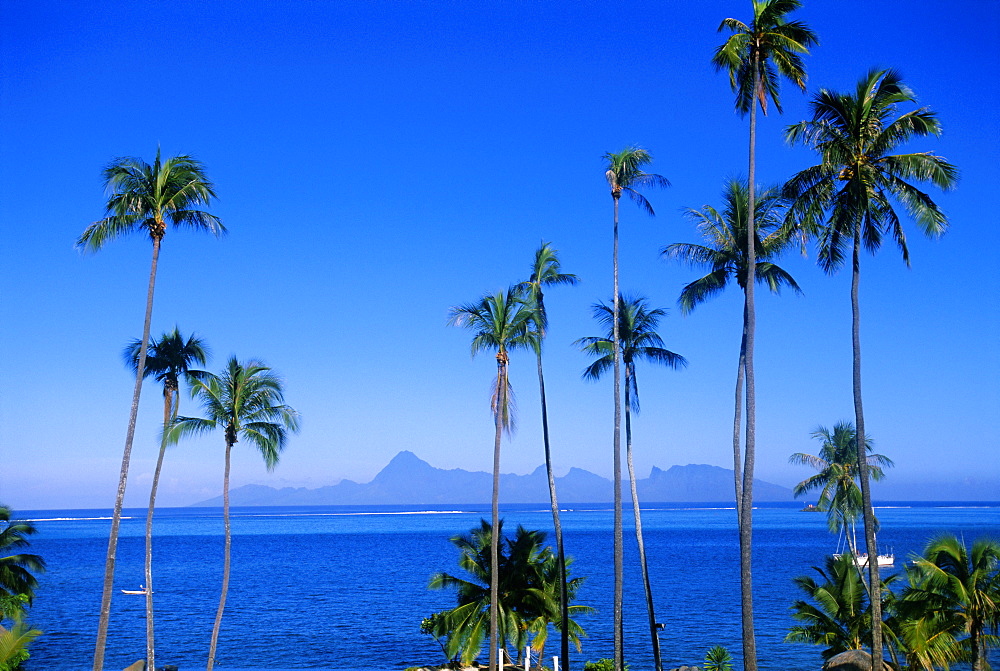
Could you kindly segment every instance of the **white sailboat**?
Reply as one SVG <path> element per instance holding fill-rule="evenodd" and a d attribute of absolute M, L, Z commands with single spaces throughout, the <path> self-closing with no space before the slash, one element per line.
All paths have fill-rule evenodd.
<path fill-rule="evenodd" d="M 857 549 L 856 528 L 852 520 L 851 529 L 851 535 L 849 539 L 842 528 L 837 550 L 833 556 L 837 559 L 841 557 L 845 549 L 852 555 L 855 565 L 859 568 L 867 568 L 870 556 L 866 553 L 859 553 Z M 890 551 L 886 553 L 877 555 L 877 566 L 880 568 L 894 566 L 894 554 Z M 846 540 L 847 547 L 844 546 Z"/>

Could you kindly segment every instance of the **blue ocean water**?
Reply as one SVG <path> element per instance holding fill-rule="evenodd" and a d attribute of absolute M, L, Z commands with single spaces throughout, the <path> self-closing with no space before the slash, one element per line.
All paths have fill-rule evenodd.
<path fill-rule="evenodd" d="M 444 661 L 438 644 L 418 631 L 422 617 L 454 606 L 453 593 L 427 590 L 428 576 L 437 571 L 457 572 L 457 552 L 448 537 L 467 531 L 489 514 L 487 505 L 441 508 L 320 506 L 295 508 L 238 508 L 233 510 L 232 580 L 218 648 L 217 669 L 271 669 L 392 670 Z M 646 504 L 643 525 L 658 621 L 666 623 L 661 639 L 665 668 L 702 663 L 706 649 L 719 643 L 740 657 L 738 551 L 735 510 L 694 504 Z M 33 646 L 29 671 L 57 671 L 90 668 L 111 514 L 107 510 L 18 511 L 20 517 L 34 519 L 40 531 L 31 546 L 49 562 L 30 614 L 30 622 L 45 633 Z M 184 671 L 203 669 L 220 588 L 223 541 L 222 509 L 170 508 L 157 510 L 154 545 L 155 612 L 157 664 L 177 664 Z M 825 515 L 798 512 L 799 504 L 754 511 L 754 579 L 758 652 L 761 669 L 819 669 L 820 648 L 782 641 L 791 623 L 789 606 L 798 595 L 791 578 L 812 572 L 835 547 L 836 539 L 827 532 Z M 582 653 L 572 655 L 574 669 L 612 653 L 612 512 L 607 505 L 568 508 L 562 515 L 567 553 L 574 557 L 573 575 L 587 577 L 576 602 L 596 607 L 598 614 L 579 618 L 587 633 Z M 877 508 L 881 524 L 879 544 L 896 552 L 897 568 L 932 537 L 943 532 L 959 534 L 969 542 L 985 534 L 1000 539 L 1000 504 L 951 504 L 901 503 Z M 122 525 L 105 668 L 119 670 L 145 656 L 145 597 L 121 594 L 142 584 L 144 510 L 127 510 Z M 634 671 L 653 667 L 634 537 L 626 533 L 625 619 L 627 660 Z M 545 505 L 503 507 L 506 528 L 551 529 L 551 515 Z M 557 653 L 557 634 L 552 634 L 546 656 Z"/>

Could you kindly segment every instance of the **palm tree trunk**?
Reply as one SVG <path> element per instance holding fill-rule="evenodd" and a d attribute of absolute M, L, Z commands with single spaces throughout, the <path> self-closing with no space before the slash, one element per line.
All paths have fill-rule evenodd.
<path fill-rule="evenodd" d="M 148 285 L 142 340 L 137 364 L 136 377 L 114 509 L 107 552 L 100 612 L 93 664 L 93 671 L 103 671 L 107 634 L 110 619 L 111 599 L 113 591 L 116 554 L 121 515 L 126 487 L 145 365 L 147 344 L 149 339 L 155 282 L 161 239 L 154 236 L 151 267 Z"/>
<path fill-rule="evenodd" d="M 231 538 L 229 489 L 231 452 L 232 443 L 227 439 L 225 458 L 223 503 L 224 529 L 225 538 L 224 543 L 224 556 L 222 585 L 219 604 L 212 630 L 207 667 L 207 671 L 212 671 L 215 661 L 217 644 L 228 591 L 230 574 Z"/>
<path fill-rule="evenodd" d="M 647 607 L 649 630 L 655 665 L 655 671 L 662 671 L 662 666 L 656 620 L 643 538 L 640 508 L 638 499 L 632 453 L 631 419 L 630 408 L 630 396 L 631 382 L 634 375 L 631 365 L 626 365 L 624 410 L 625 409 L 626 443 L 626 457 L 629 476 L 637 542 Z"/>
<path fill-rule="evenodd" d="M 853 393 L 855 406 L 857 459 L 862 496 L 864 531 L 868 558 L 869 595 L 872 612 L 872 670 L 881 671 L 883 654 L 881 593 L 881 584 L 877 559 L 878 554 L 875 536 L 875 525 L 866 455 L 867 449 L 862 400 L 859 293 L 860 273 L 860 224 L 855 224 L 852 259 L 852 283 L 851 288 L 852 320 L 853 380 Z"/>
<path fill-rule="evenodd" d="M 167 430 L 172 415 L 176 417 L 177 407 L 174 403 L 175 395 L 172 389 L 165 387 L 163 433 L 157 461 L 151 486 L 145 529 L 145 562 L 144 571 L 146 595 L 146 631 L 147 645 L 146 664 L 148 669 L 155 669 L 154 636 L 153 584 L 152 575 L 152 528 L 156 494 L 167 442 Z"/>
<path fill-rule="evenodd" d="M 618 264 L 618 208 L 620 195 L 613 192 L 614 202 L 613 267 L 613 322 L 612 335 L 614 354 L 613 378 L 614 388 L 613 474 L 614 498 L 614 626 L 614 671 L 624 671 L 623 646 L 623 532 L 621 486 L 621 415 L 619 311 Z"/>
<path fill-rule="evenodd" d="M 500 455 L 503 424 L 503 414 L 506 407 L 506 393 L 507 389 L 506 366 L 498 354 L 497 391 L 497 405 L 495 409 L 495 438 L 493 462 L 493 485 L 492 490 L 490 566 L 490 639 L 489 666 L 492 671 L 499 671 L 501 661 L 498 656 L 498 650 L 500 643 L 498 633 L 499 564 L 498 552 L 499 546 L 499 509 Z"/>
<path fill-rule="evenodd" d="M 754 63 L 754 88 L 755 98 L 752 102 L 750 112 L 747 231 L 747 272 L 745 292 L 745 323 L 744 328 L 746 341 L 744 362 L 746 391 L 746 419 L 742 497 L 738 512 L 739 524 L 743 655 L 745 671 L 757 671 L 757 661 L 754 626 L 752 584 L 752 499 L 755 452 L 755 386 L 754 363 L 755 325 L 755 273 L 756 269 L 755 230 L 755 161 L 757 92 L 761 87 L 759 69 Z"/>
<path fill-rule="evenodd" d="M 560 590 L 560 662 L 563 669 L 569 669 L 568 600 L 567 580 L 563 539 L 555 481 L 552 465 L 547 415 L 547 409 L 541 352 L 540 347 L 537 353 L 537 369 L 539 381 L 543 435 L 544 452 L 552 515 L 557 548 L 557 559 L 559 568 Z"/>
<path fill-rule="evenodd" d="M 736 500 L 736 506 L 739 522 L 742 508 L 742 460 L 741 421 L 745 364 L 746 334 L 745 305 L 744 308 L 744 326 L 741 339 L 736 386 L 733 437 L 734 476 Z"/>

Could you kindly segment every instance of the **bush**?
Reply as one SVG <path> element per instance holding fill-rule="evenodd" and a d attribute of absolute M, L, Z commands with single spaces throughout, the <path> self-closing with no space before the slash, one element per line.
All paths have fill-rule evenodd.
<path fill-rule="evenodd" d="M 614 671 L 614 659 L 604 658 L 593 662 L 587 661 L 584 666 L 584 671 Z M 629 671 L 629 667 L 627 663 L 623 665 L 623 671 Z"/>

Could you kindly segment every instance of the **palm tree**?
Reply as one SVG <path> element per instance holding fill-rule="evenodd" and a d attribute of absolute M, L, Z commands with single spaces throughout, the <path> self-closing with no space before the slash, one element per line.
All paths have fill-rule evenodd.
<path fill-rule="evenodd" d="M 724 290 L 732 279 L 745 294 L 748 275 L 749 248 L 746 233 L 749 220 L 749 186 L 745 180 L 731 179 L 726 184 L 722 193 L 724 206 L 721 212 L 708 204 L 700 209 L 688 208 L 683 212 L 696 225 L 708 245 L 677 243 L 663 247 L 661 253 L 664 257 L 711 268 L 709 273 L 685 286 L 678 300 L 683 315 L 689 314 L 699 304 Z M 781 286 L 787 286 L 801 294 L 798 285 L 788 273 L 772 261 L 788 247 L 791 238 L 782 228 L 782 201 L 777 188 L 767 187 L 762 190 L 754 202 L 755 282 L 766 284 L 773 293 L 780 293 Z M 733 441 L 734 474 L 737 509 L 741 510 L 744 472 L 740 436 L 745 359 L 748 331 L 747 313 L 745 306 L 736 384 Z"/>
<path fill-rule="evenodd" d="M 150 341 L 146 353 L 146 360 L 143 372 L 144 377 L 153 377 L 162 384 L 164 400 L 163 429 L 159 452 L 151 486 L 145 529 L 145 574 L 147 649 L 147 667 L 155 670 L 152 563 L 152 528 L 156 494 L 166 446 L 167 432 L 171 421 L 178 416 L 179 404 L 178 392 L 180 378 L 187 373 L 193 364 L 206 365 L 207 349 L 202 340 L 193 335 L 185 341 L 176 327 L 173 331 L 162 335 L 159 340 Z M 128 344 L 123 353 L 126 366 L 137 374 L 143 342 L 137 339 Z"/>
<path fill-rule="evenodd" d="M 966 653 L 973 671 L 984 671 L 989 668 L 986 651 L 989 630 L 997 628 L 1000 623 L 1000 544 L 996 539 L 982 538 L 974 542 L 970 553 L 964 542 L 952 535 L 946 535 L 930 540 L 922 556 L 914 559 L 910 570 L 911 586 L 904 592 L 903 601 L 918 604 L 924 612 L 932 615 L 944 615 L 953 625 L 952 631 L 968 635 Z"/>
<path fill-rule="evenodd" d="M 37 580 L 32 572 L 36 573 L 45 571 L 45 561 L 38 555 L 17 552 L 19 553 L 0 556 L 0 596 L 18 598 L 20 594 L 29 604 L 34 594 L 34 590 L 37 586 Z M 9 507 L 0 504 L 0 553 L 23 550 L 31 545 L 28 537 L 38 532 L 31 522 L 12 519 L 13 513 Z"/>
<path fill-rule="evenodd" d="M 895 70 L 871 70 L 858 83 L 853 93 L 839 93 L 823 89 L 814 95 L 811 104 L 813 119 L 786 128 L 786 139 L 791 143 L 800 142 L 818 151 L 821 162 L 794 175 L 785 187 L 786 194 L 792 201 L 790 216 L 802 229 L 819 237 L 819 263 L 826 273 L 834 273 L 846 262 L 847 246 L 851 246 L 852 281 L 851 286 L 853 370 L 853 389 L 856 433 L 865 435 L 861 382 L 860 314 L 859 310 L 860 254 L 862 245 L 873 254 L 888 233 L 899 245 L 905 263 L 910 265 L 905 234 L 893 202 L 901 204 L 927 236 L 940 236 L 948 226 L 946 217 L 928 195 L 906 180 L 929 182 L 942 189 L 952 188 L 957 182 L 957 169 L 943 158 L 930 153 L 890 154 L 898 147 L 914 138 L 940 134 L 938 118 L 925 106 L 896 116 L 899 104 L 915 102 L 915 97 Z M 859 445 L 857 450 L 868 556 L 876 556 L 875 531 L 865 450 Z M 879 600 L 875 598 L 873 663 L 876 669 L 882 658 Z M 878 585 L 877 562 L 869 562 L 869 584 Z"/>
<path fill-rule="evenodd" d="M 785 641 L 827 646 L 822 653 L 824 661 L 846 650 L 861 650 L 865 644 L 869 644 L 872 630 L 872 610 L 869 606 L 868 592 L 851 556 L 845 554 L 838 557 L 826 556 L 825 569 L 814 567 L 824 582 L 817 582 L 814 578 L 807 576 L 795 577 L 794 582 L 812 601 L 798 600 L 793 603 L 793 618 L 800 623 L 791 628 Z M 884 589 L 899 576 L 892 576 L 883 582 Z"/>
<path fill-rule="evenodd" d="M 561 574 L 556 557 L 549 548 L 544 547 L 545 532 L 529 531 L 519 525 L 514 537 L 503 537 L 502 520 L 498 529 L 499 545 L 496 578 L 499 585 L 497 607 L 501 641 L 512 644 L 520 653 L 529 635 L 533 635 L 532 646 L 541 656 L 547 637 L 547 625 L 561 620 L 559 580 Z M 460 549 L 459 565 L 472 579 L 468 579 L 441 572 L 433 574 L 428 585 L 432 589 L 453 588 L 457 590 L 458 604 L 454 609 L 433 615 L 427 626 L 434 637 L 447 639 L 443 649 L 449 659 L 459 658 L 467 666 L 479 653 L 490 618 L 492 602 L 490 594 L 494 573 L 492 569 L 492 526 L 483 519 L 478 528 L 473 528 L 470 533 L 453 537 L 450 541 Z M 582 628 L 570 617 L 568 635 L 579 651 Z M 573 599 L 583 579 L 575 578 L 566 585 L 566 593 Z M 572 616 L 592 612 L 587 606 L 569 606 Z"/>
<path fill-rule="evenodd" d="M 219 236 L 226 230 L 219 219 L 213 215 L 193 208 L 209 204 L 215 197 L 214 185 L 209 180 L 201 163 L 190 156 L 182 155 L 161 161 L 159 147 L 152 166 L 139 158 L 127 157 L 114 159 L 103 171 L 105 186 L 110 195 L 106 205 L 106 217 L 89 225 L 76 242 L 76 247 L 89 252 L 99 251 L 108 241 L 133 233 L 144 232 L 151 238 L 153 248 L 142 337 L 143 342 L 149 341 L 155 279 L 161 244 L 169 222 L 174 228 L 189 227 Z M 119 527 L 126 486 L 146 356 L 146 350 L 141 348 L 139 358 L 107 551 L 100 615 L 92 671 L 102 670 L 109 621 Z"/>
<path fill-rule="evenodd" d="M 529 279 L 517 285 L 526 295 L 526 301 L 532 311 L 532 328 L 536 334 L 535 347 L 540 395 L 544 453 L 559 565 L 562 577 L 559 583 L 564 591 L 566 587 L 564 546 L 555 481 L 551 458 L 547 410 L 542 361 L 542 347 L 548 324 L 544 302 L 543 287 L 559 285 L 574 285 L 579 281 L 575 275 L 562 273 L 557 251 L 544 241 L 536 251 Z M 568 595 L 563 593 L 560 598 L 562 604 L 560 650 L 562 668 L 569 669 L 569 638 L 567 633 L 568 613 Z"/>
<path fill-rule="evenodd" d="M 210 432 L 219 429 L 223 430 L 225 443 L 225 457 L 223 503 L 225 538 L 222 589 L 212 632 L 207 667 L 208 671 L 213 669 L 219 632 L 227 596 L 230 572 L 231 533 L 229 511 L 229 484 L 232 447 L 242 438 L 259 451 L 269 471 L 273 470 L 286 443 L 288 432 L 298 431 L 298 415 L 295 410 L 284 404 L 283 381 L 268 368 L 254 359 L 242 363 L 232 356 L 220 376 L 198 370 L 189 372 L 191 396 L 200 399 L 206 418 L 178 416 L 172 423 L 168 435 L 168 442 L 175 443 L 183 436 Z"/>
<path fill-rule="evenodd" d="M 745 310 L 746 352 L 744 359 L 746 382 L 746 435 L 744 477 L 742 486 L 737 492 L 741 555 L 741 582 L 744 666 L 749 671 L 756 671 L 757 664 L 753 622 L 751 558 L 752 536 L 752 492 L 755 449 L 755 375 L 754 371 L 756 252 L 753 242 L 756 238 L 754 215 L 756 211 L 755 184 L 756 117 L 758 105 L 766 116 L 769 98 L 780 114 L 779 78 L 783 77 L 805 90 L 805 69 L 800 55 L 808 53 L 808 47 L 818 43 L 817 35 L 801 21 L 788 21 L 788 15 L 802 5 L 798 0 L 753 0 L 753 18 L 749 25 L 736 19 L 728 18 L 721 21 L 718 31 L 728 30 L 733 33 L 715 52 L 711 61 L 717 70 L 728 71 L 731 88 L 736 94 L 735 109 L 742 115 L 750 114 L 748 164 L 749 201 L 746 234 L 748 255 Z"/>
<path fill-rule="evenodd" d="M 481 351 L 496 351 L 497 371 L 491 401 L 495 430 L 493 466 L 492 511 L 491 528 L 499 528 L 499 489 L 501 436 L 505 432 L 509 433 L 514 429 L 513 400 L 508 376 L 509 350 L 533 347 L 537 335 L 530 330 L 533 313 L 519 297 L 519 292 L 514 286 L 505 291 L 485 295 L 476 303 L 453 307 L 450 312 L 450 320 L 453 325 L 469 328 L 474 334 L 471 346 L 472 356 Z M 498 577 L 495 572 L 491 574 L 490 615 L 490 641 L 489 664 L 491 670 L 498 671 L 497 649 L 500 642 L 498 624 Z M 491 566 L 498 566 L 498 534 L 491 537 Z"/>
<path fill-rule="evenodd" d="M 614 354 L 614 421 L 613 444 L 614 514 L 614 671 L 623 671 L 624 664 L 623 651 L 623 530 L 622 521 L 620 431 L 621 417 L 620 360 L 618 354 L 620 350 L 618 327 L 619 316 L 618 247 L 619 200 L 624 192 L 649 215 L 654 216 L 654 211 L 649 201 L 637 190 L 646 187 L 669 187 L 669 181 L 661 175 L 645 172 L 644 168 L 652 163 L 652 156 L 645 150 L 636 146 L 630 146 L 617 153 L 606 153 L 603 158 L 607 162 L 605 175 L 613 200 L 613 330 L 612 335 Z"/>
<path fill-rule="evenodd" d="M 620 349 L 619 355 L 625 367 L 625 398 L 626 454 L 638 547 L 647 607 L 649 631 L 654 655 L 656 671 L 662 671 L 656 621 L 645 552 L 632 452 L 631 411 L 638 413 L 640 408 L 635 367 L 636 361 L 643 360 L 676 369 L 686 366 L 687 362 L 684 357 L 662 347 L 663 342 L 656 330 L 660 318 L 666 314 L 665 309 L 648 309 L 646 299 L 638 296 L 621 296 L 618 301 L 619 308 L 617 330 Z M 585 379 L 596 381 L 614 365 L 616 352 L 613 336 L 614 307 L 599 302 L 593 306 L 594 317 L 608 332 L 608 336 L 580 338 L 576 343 L 587 353 L 598 358 L 582 373 Z"/>
<path fill-rule="evenodd" d="M 797 484 L 792 490 L 795 497 L 819 489 L 818 509 L 827 512 L 828 524 L 831 532 L 852 529 L 863 508 L 861 493 L 856 481 L 858 477 L 856 434 L 852 422 L 838 422 L 832 431 L 821 425 L 810 435 L 822 443 L 819 455 L 796 453 L 789 458 L 789 463 L 809 466 L 816 470 L 816 474 Z M 884 467 L 893 467 L 893 461 L 884 455 L 873 453 L 873 445 L 870 437 L 865 440 L 867 449 L 867 466 L 870 478 L 879 481 L 884 478 Z M 846 534 L 851 554 L 857 557 L 858 553 L 852 534 Z"/>

